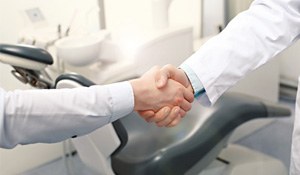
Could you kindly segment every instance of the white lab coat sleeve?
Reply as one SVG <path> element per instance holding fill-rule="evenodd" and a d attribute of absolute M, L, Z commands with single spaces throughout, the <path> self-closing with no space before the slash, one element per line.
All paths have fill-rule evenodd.
<path fill-rule="evenodd" d="M 11 148 L 19 144 L 42 143 L 52 143 L 61 141 L 72 137 L 86 134 L 106 124 L 114 121 L 128 114 L 133 111 L 134 103 L 133 91 L 129 82 L 123 82 L 107 85 L 86 87 L 71 89 L 36 90 L 20 90 L 4 93 L 2 90 L 2 96 L 0 95 L 2 101 L 0 109 L 1 114 L 0 119 L 0 147 Z"/>
<path fill-rule="evenodd" d="M 206 93 L 199 97 L 199 101 L 207 102 L 207 98 L 212 104 L 229 88 L 233 86 L 237 81 L 241 79 L 249 72 L 257 68 L 265 63 L 270 59 L 293 43 L 298 37 L 300 30 L 300 0 L 255 0 L 248 10 L 241 13 L 234 18 L 221 33 L 208 41 L 195 53 L 183 63 L 188 65 L 197 74 L 205 89 Z"/>

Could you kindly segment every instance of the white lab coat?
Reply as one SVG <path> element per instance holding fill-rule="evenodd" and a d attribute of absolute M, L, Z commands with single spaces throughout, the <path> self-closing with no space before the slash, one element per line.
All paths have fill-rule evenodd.
<path fill-rule="evenodd" d="M 0 147 L 7 148 L 11 148 L 19 144 L 42 143 L 49 143 L 58 142 L 72 137 L 76 135 L 78 136 L 86 134 L 106 124 L 114 121 L 132 112 L 134 105 L 134 99 L 132 87 L 129 82 L 123 82 L 101 86 L 95 86 L 72 89 L 35 90 L 31 90 L 6 92 L 0 88 Z"/>
<path fill-rule="evenodd" d="M 255 0 L 248 10 L 240 14 L 231 21 L 222 33 L 208 41 L 202 48 L 184 62 L 197 74 L 205 89 L 206 93 L 199 98 L 200 102 L 209 100 L 213 104 L 226 90 L 232 86 L 239 80 L 243 78 L 246 74 L 262 65 L 286 48 L 299 38 L 300 30 L 300 0 Z M 300 175 L 300 125 L 299 112 L 297 111 L 296 116 L 293 139 L 291 170 L 291 175 Z M 300 97 L 298 95 L 297 105 Z"/>

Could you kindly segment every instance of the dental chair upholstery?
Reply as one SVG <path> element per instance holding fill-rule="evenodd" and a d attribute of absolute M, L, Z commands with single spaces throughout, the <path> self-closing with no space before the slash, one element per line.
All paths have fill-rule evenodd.
<path fill-rule="evenodd" d="M 111 156 L 111 163 L 114 173 L 120 175 L 171 175 L 194 174 L 202 170 L 215 159 L 221 151 L 226 146 L 228 138 L 235 128 L 252 119 L 286 116 L 290 116 L 290 110 L 284 107 L 273 104 L 265 103 L 259 99 L 241 94 L 231 93 L 225 93 L 213 107 L 203 107 L 194 101 L 192 109 L 182 121 L 179 125 L 173 128 L 159 128 L 153 124 L 149 124 L 139 117 L 137 113 L 133 112 L 125 117 L 113 122 L 113 126 L 121 142 L 120 146 L 115 150 Z M 35 52 L 41 52 L 41 50 L 27 50 L 27 47 L 18 47 L 14 51 L 15 46 L 11 45 L 0 45 L 0 61 L 25 70 L 31 71 L 29 64 L 22 64 L 14 65 L 10 57 L 12 55 L 16 58 L 21 59 L 21 62 L 32 61 L 40 62 L 37 58 L 38 56 L 45 65 L 50 64 L 52 59 L 47 53 L 40 54 Z M 84 86 L 90 86 L 94 84 L 82 76 L 74 74 L 63 74 L 57 78 L 55 84 L 65 80 L 76 82 Z M 38 55 L 33 57 L 32 55 Z"/>
<path fill-rule="evenodd" d="M 21 58 L 29 60 L 34 62 L 41 63 L 49 65 L 53 64 L 53 60 L 51 55 L 46 51 L 43 49 L 26 45 L 14 45 L 4 44 L 0 44 L 0 53 Z"/>
<path fill-rule="evenodd" d="M 173 128 L 159 128 L 152 124 L 146 123 L 137 113 L 133 112 L 127 116 L 113 123 L 113 125 L 121 141 L 119 148 L 113 153 L 111 161 L 114 172 L 119 175 L 147 175 L 160 174 L 173 175 L 192 174 L 199 172 L 214 160 L 225 146 L 230 135 L 237 127 L 250 120 L 260 118 L 278 117 L 290 115 L 290 110 L 281 106 L 264 102 L 256 98 L 236 93 L 227 93 L 221 97 L 213 107 L 204 107 L 195 102 L 192 109 L 182 121 L 179 125 Z M 86 86 L 94 85 L 90 81 L 81 76 L 70 74 L 65 74 L 58 77 L 56 83 L 65 79 L 71 80 Z"/>

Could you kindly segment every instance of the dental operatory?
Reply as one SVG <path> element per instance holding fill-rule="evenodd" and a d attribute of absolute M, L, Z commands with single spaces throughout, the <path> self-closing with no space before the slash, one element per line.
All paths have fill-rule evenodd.
<path fill-rule="evenodd" d="M 300 0 L 42 0 L 0 0 L 0 175 L 300 175 L 300 97 L 298 93 L 300 69 Z"/>

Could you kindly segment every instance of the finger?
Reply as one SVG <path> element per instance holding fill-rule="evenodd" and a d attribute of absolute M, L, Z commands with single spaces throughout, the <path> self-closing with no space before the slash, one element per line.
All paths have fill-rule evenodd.
<path fill-rule="evenodd" d="M 180 109 L 180 113 L 179 111 L 181 118 L 185 117 L 186 113 L 187 112 L 182 109 Z"/>
<path fill-rule="evenodd" d="M 180 115 L 178 115 L 170 124 L 165 127 L 173 127 L 179 124 L 181 120 L 182 119 Z"/>
<path fill-rule="evenodd" d="M 192 92 L 186 88 L 185 88 L 183 92 L 183 95 L 186 100 L 191 103 L 194 101 L 194 96 L 193 92 Z"/>
<path fill-rule="evenodd" d="M 179 105 L 181 109 L 187 112 L 188 111 L 192 108 L 192 104 L 186 100 L 183 100 Z"/>
<path fill-rule="evenodd" d="M 150 118 L 148 119 L 150 120 L 147 119 L 148 122 L 159 122 L 163 120 L 168 116 L 171 111 L 170 107 L 167 106 L 162 108 L 157 112 L 156 112 L 154 116 Z"/>
<path fill-rule="evenodd" d="M 156 125 L 160 127 L 169 125 L 176 117 L 177 119 L 177 116 L 181 114 L 179 114 L 180 112 L 180 108 L 179 106 L 175 106 L 175 108 L 174 106 L 170 112 L 169 112 L 168 116 L 165 117 L 164 120 L 162 120 L 158 122 L 156 122 Z"/>
<path fill-rule="evenodd" d="M 151 118 L 152 117 L 155 115 L 154 111 L 150 110 L 145 110 L 147 111 L 137 111 L 140 116 L 145 119 Z"/>

